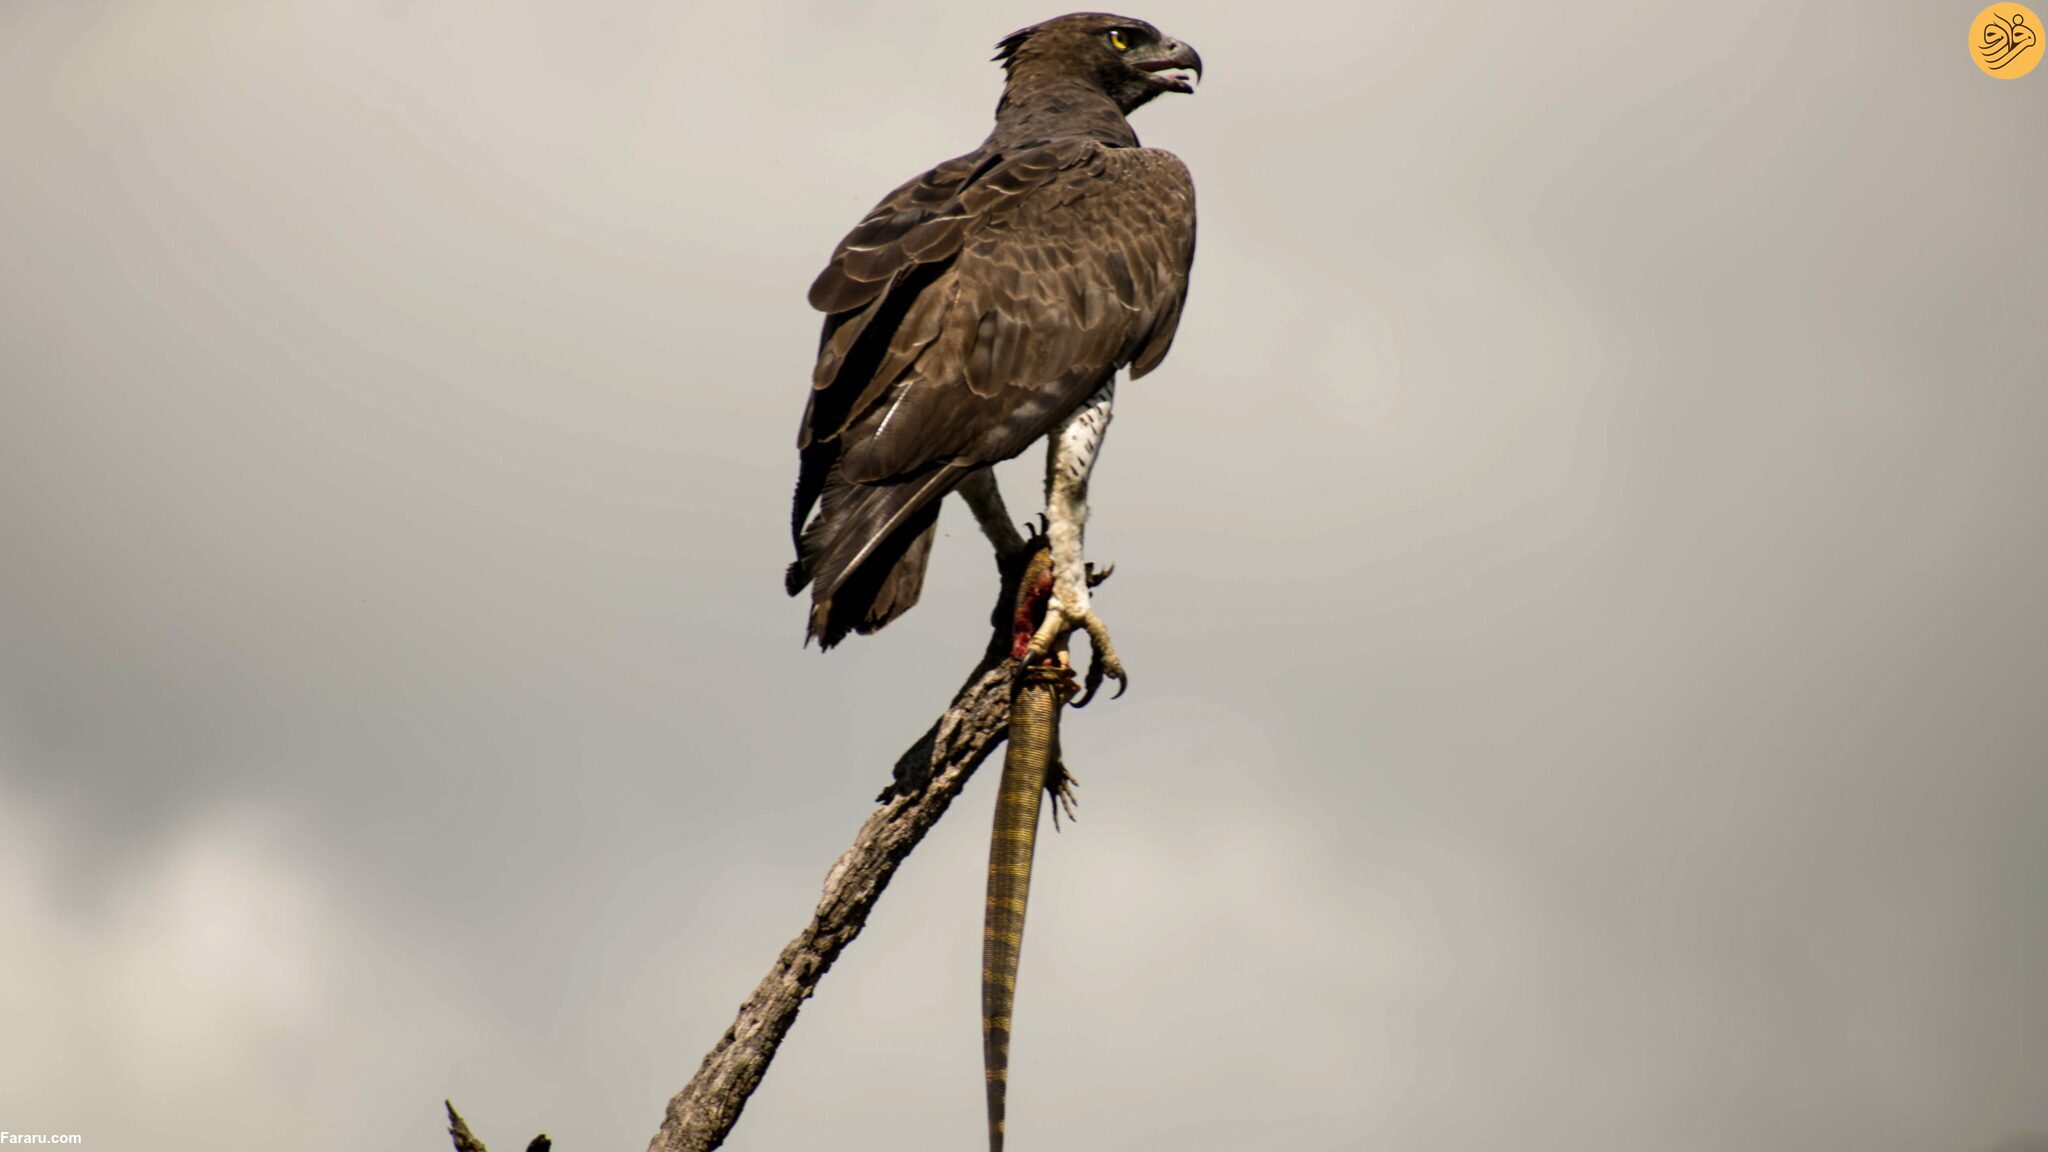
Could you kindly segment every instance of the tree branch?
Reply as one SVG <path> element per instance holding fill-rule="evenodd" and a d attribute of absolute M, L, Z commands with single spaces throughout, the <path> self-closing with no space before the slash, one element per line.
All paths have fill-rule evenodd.
<path fill-rule="evenodd" d="M 1006 736 L 1016 663 L 1010 659 L 1017 623 L 1019 584 L 1031 549 L 1026 548 L 1003 561 L 1003 591 L 991 616 L 993 631 L 984 655 L 940 718 L 896 760 L 893 779 L 877 799 L 878 805 L 825 877 L 824 890 L 809 923 L 783 950 L 688 1084 L 669 1101 L 663 1124 L 648 1146 L 650 1152 L 707 1152 L 722 1145 L 769 1066 L 802 1005 L 846 947 L 856 938 L 901 863 L 938 821 L 978 767 Z M 450 1104 L 450 1134 L 457 1152 L 486 1152 Z M 544 1135 L 534 1143 L 545 1152 Z"/>
<path fill-rule="evenodd" d="M 472 1134 L 466 1123 L 449 1101 L 443 1100 L 449 1119 L 449 1133 L 456 1152 L 487 1152 L 485 1145 Z M 551 1152 L 551 1140 L 545 1133 L 535 1137 L 528 1146 L 527 1152 Z"/>
<path fill-rule="evenodd" d="M 808 926 L 787 945 L 687 1086 L 670 1100 L 663 1125 L 649 1145 L 649 1152 L 708 1152 L 722 1144 L 767 1069 L 804 1000 L 860 930 L 901 863 L 936 822 L 1007 731 L 1013 668 L 1007 660 L 977 667 L 941 718 L 896 762 L 896 778 L 826 878 L 824 891 Z"/>

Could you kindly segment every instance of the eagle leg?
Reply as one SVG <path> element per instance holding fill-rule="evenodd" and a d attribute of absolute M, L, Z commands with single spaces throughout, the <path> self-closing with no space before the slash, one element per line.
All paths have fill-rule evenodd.
<path fill-rule="evenodd" d="M 1078 708 L 1091 700 L 1106 677 L 1117 680 L 1119 697 L 1128 686 L 1128 676 L 1112 644 L 1106 626 L 1090 607 L 1090 587 L 1099 581 L 1082 556 L 1082 541 L 1087 515 L 1087 484 L 1112 415 L 1115 386 L 1113 377 L 1053 431 L 1049 439 L 1046 488 L 1046 532 L 1050 543 L 1053 571 L 1053 595 L 1043 623 L 1031 642 L 1030 659 L 1041 659 L 1058 650 L 1074 629 L 1084 630 L 1090 639 L 1094 654 L 1084 682 L 1084 692 L 1073 702 Z"/>

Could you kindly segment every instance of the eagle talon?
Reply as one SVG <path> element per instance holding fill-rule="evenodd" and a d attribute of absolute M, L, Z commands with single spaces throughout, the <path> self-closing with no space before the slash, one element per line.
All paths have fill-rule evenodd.
<path fill-rule="evenodd" d="M 1041 660 L 1060 648 L 1063 642 L 1077 628 L 1086 632 L 1090 639 L 1093 652 L 1081 694 L 1071 702 L 1074 707 L 1085 707 L 1094 697 L 1105 678 L 1115 679 L 1119 686 L 1114 698 L 1119 697 L 1127 690 L 1129 677 L 1112 644 L 1106 626 L 1091 609 L 1074 615 L 1055 602 L 1048 606 L 1044 622 L 1031 641 L 1027 661 Z"/>
<path fill-rule="evenodd" d="M 1094 564 L 1090 562 L 1085 566 L 1087 586 L 1092 590 L 1104 583 L 1112 576 L 1115 569 L 1115 563 L 1109 563 L 1098 572 Z"/>
<path fill-rule="evenodd" d="M 1085 693 L 1082 701 L 1077 701 L 1077 706 L 1094 696 L 1105 676 L 1118 682 L 1118 690 L 1113 698 L 1120 698 L 1128 688 L 1129 678 L 1110 640 L 1106 626 L 1092 612 L 1083 620 L 1093 648 L 1093 656 L 1085 680 Z"/>

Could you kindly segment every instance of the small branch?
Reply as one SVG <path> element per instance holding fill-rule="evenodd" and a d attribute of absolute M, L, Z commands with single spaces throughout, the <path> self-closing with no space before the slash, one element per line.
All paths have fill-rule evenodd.
<path fill-rule="evenodd" d="M 443 1100 L 449 1119 L 449 1133 L 456 1152 L 488 1152 L 483 1142 L 476 1138 L 450 1101 Z M 551 1152 L 551 1140 L 544 1133 L 535 1137 L 529 1144 L 527 1152 Z"/>
<path fill-rule="evenodd" d="M 483 1143 L 474 1137 L 466 1123 L 454 1108 L 451 1101 L 443 1100 L 449 1119 L 449 1133 L 456 1152 L 487 1152 Z"/>

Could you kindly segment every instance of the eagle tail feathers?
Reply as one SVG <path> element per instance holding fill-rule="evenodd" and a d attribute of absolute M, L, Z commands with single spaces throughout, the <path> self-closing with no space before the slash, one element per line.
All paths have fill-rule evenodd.
<path fill-rule="evenodd" d="M 822 650 L 831 648 L 851 633 L 872 634 L 913 606 L 920 596 L 943 497 L 960 479 L 947 468 L 919 479 L 867 485 L 844 480 L 836 466 L 822 488 L 820 507 L 799 536 L 797 559 L 786 572 L 785 587 L 792 597 L 810 585 L 813 599 L 807 639 L 818 639 Z"/>

